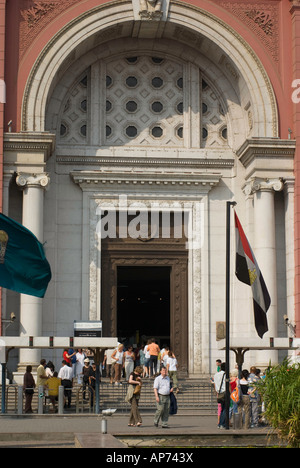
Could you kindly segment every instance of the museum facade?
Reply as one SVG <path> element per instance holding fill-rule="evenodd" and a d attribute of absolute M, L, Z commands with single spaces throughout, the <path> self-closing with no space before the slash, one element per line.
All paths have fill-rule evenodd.
<path fill-rule="evenodd" d="M 2 55 L 5 64 L 6 104 L 1 106 L 3 150 L 2 212 L 28 227 L 44 245 L 53 276 L 44 300 L 2 289 L 2 317 L 6 319 L 13 310 L 18 319 L 5 333 L 35 336 L 72 336 L 75 321 L 102 321 L 104 336 L 117 336 L 119 340 L 136 344 L 154 336 L 160 344 L 169 344 L 176 354 L 182 373 L 194 378 L 214 372 L 216 359 L 222 357 L 217 345 L 223 334 L 225 314 L 226 201 L 232 201 L 256 256 L 271 298 L 267 337 L 285 337 L 289 333 L 283 316 L 293 324 L 299 324 L 297 274 L 298 270 L 297 157 L 300 122 L 296 77 L 300 78 L 300 39 L 296 33 L 300 18 L 300 2 L 283 0 L 249 1 L 214 1 L 132 0 L 128 1 L 70 0 L 64 1 L 0 0 L 5 16 Z M 244 338 L 255 337 L 251 288 L 237 281 L 234 275 L 235 241 L 232 223 L 231 335 Z M 15 368 L 23 369 L 26 364 L 38 362 L 40 354 L 34 350 L 22 350 L 14 357 Z M 253 352 L 248 355 L 249 363 L 261 366 L 268 364 L 268 353 Z"/>

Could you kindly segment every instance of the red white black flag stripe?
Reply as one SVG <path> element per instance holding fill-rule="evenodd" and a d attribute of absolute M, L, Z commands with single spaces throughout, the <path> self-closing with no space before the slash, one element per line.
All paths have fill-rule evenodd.
<path fill-rule="evenodd" d="M 236 242 L 236 275 L 239 280 L 252 288 L 255 324 L 256 330 L 261 339 L 265 333 L 268 331 L 267 312 L 271 304 L 271 300 L 262 275 L 252 250 L 249 244 L 239 220 L 235 212 Z"/>

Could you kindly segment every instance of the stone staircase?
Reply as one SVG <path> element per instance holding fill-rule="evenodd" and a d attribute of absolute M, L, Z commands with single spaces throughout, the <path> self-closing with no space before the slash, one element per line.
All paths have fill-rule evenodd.
<path fill-rule="evenodd" d="M 201 379 L 187 379 L 185 380 L 179 380 L 179 392 L 176 396 L 178 408 L 178 412 L 192 412 L 198 414 L 217 414 L 217 408 L 216 397 L 209 380 Z M 109 408 L 115 408 L 120 412 L 128 412 L 131 406 L 125 401 L 128 385 L 124 380 L 119 387 L 109 383 L 108 379 L 103 378 L 100 384 L 100 411 Z M 155 411 L 156 406 L 153 389 L 153 379 L 144 379 L 139 405 L 140 411 Z M 93 412 L 90 408 L 89 400 L 83 400 L 82 389 L 80 386 L 74 385 L 72 392 L 72 402 L 71 409 L 65 411 L 69 413 L 84 413 Z M 14 385 L 9 385 L 6 389 L 6 412 L 9 414 L 17 414 L 17 403 L 18 388 Z M 32 406 L 35 413 L 37 411 L 38 403 L 38 393 L 36 389 L 33 399 Z M 49 405 L 46 399 L 45 404 L 44 412 L 49 412 Z M 0 386 L 0 396 L 2 390 Z M 87 397 L 89 392 L 86 391 Z"/>
<path fill-rule="evenodd" d="M 193 411 L 200 411 L 207 414 L 215 414 L 217 410 L 216 397 L 210 383 L 205 380 L 190 380 L 180 381 L 179 379 L 179 387 L 180 391 L 176 395 L 178 410 Z M 103 408 L 116 407 L 120 410 L 128 411 L 130 407 L 130 405 L 124 401 L 127 391 L 128 384 L 124 382 L 122 386 L 108 385 L 101 385 L 100 394 L 100 401 Z M 154 410 L 156 406 L 153 389 L 153 379 L 144 379 L 139 405 L 140 410 Z"/>

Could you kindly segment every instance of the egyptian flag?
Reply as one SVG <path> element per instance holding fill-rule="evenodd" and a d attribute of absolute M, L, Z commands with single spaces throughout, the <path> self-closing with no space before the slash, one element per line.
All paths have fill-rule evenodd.
<path fill-rule="evenodd" d="M 239 220 L 235 212 L 236 242 L 236 275 L 239 280 L 252 288 L 254 311 L 255 327 L 260 338 L 263 338 L 264 333 L 268 332 L 267 313 L 271 303 L 271 300 L 262 275 L 252 250 L 249 244 Z"/>

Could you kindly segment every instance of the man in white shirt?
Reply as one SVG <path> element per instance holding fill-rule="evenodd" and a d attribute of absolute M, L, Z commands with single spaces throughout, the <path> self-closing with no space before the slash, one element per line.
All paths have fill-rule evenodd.
<path fill-rule="evenodd" d="M 154 424 L 157 428 L 161 417 L 162 423 L 162 428 L 168 428 L 168 423 L 170 404 L 170 393 L 174 390 L 171 388 L 170 379 L 167 374 L 167 371 L 165 367 L 162 367 L 161 372 L 159 376 L 155 378 L 154 383 L 154 391 L 156 402 L 157 408 L 154 419 Z"/>
<path fill-rule="evenodd" d="M 64 406 L 66 406 L 66 398 L 68 401 L 68 408 L 70 408 L 71 404 L 72 388 L 72 384 L 73 372 L 72 368 L 68 366 L 65 360 L 63 360 L 62 363 L 63 365 L 59 372 L 58 377 L 59 378 L 61 379 L 61 383 L 64 388 L 65 404 Z"/>
<path fill-rule="evenodd" d="M 221 370 L 215 374 L 213 379 L 215 388 L 217 395 L 226 392 L 226 381 L 225 370 L 226 366 L 224 362 L 221 365 Z M 221 410 L 220 419 L 218 424 L 218 428 L 224 429 L 225 427 L 225 416 L 226 418 L 225 409 L 225 398 L 222 403 L 218 403 L 221 405 Z"/>
<path fill-rule="evenodd" d="M 173 389 L 174 393 L 178 393 L 179 391 L 178 387 L 177 370 L 178 365 L 177 360 L 170 350 L 170 352 L 168 353 L 168 357 L 166 361 L 166 366 L 167 372 L 173 384 Z"/>
<path fill-rule="evenodd" d="M 149 346 L 150 342 L 148 339 L 148 343 L 145 345 L 144 350 L 144 354 L 145 358 L 144 363 L 144 368 L 143 377 L 150 377 L 150 366 L 149 368 L 150 360 L 150 354 L 148 346 Z"/>
<path fill-rule="evenodd" d="M 114 352 L 114 349 L 108 349 L 105 351 L 103 363 L 103 368 L 106 367 L 106 377 L 110 377 L 110 381 L 111 385 L 113 383 L 114 375 L 114 367 L 115 361 L 113 361 L 111 357 L 113 352 Z"/>

